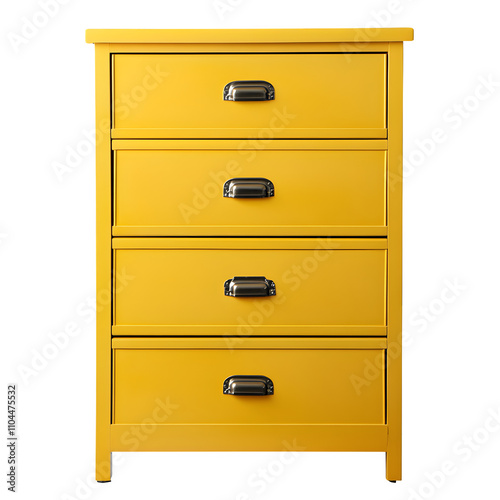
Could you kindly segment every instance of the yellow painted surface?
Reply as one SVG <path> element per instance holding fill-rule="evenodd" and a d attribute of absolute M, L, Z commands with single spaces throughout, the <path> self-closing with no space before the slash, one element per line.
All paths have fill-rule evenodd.
<path fill-rule="evenodd" d="M 273 226 L 267 231 L 272 233 L 272 227 L 295 226 L 385 226 L 386 189 L 385 170 L 385 151 L 268 151 L 138 150 L 121 150 L 116 152 L 116 172 L 115 226 L 174 226 L 179 234 L 185 226 L 208 226 L 206 233 L 213 231 L 231 236 L 233 226 L 249 227 L 254 232 L 253 226 Z M 236 177 L 263 177 L 273 182 L 275 193 L 273 197 L 256 199 L 240 199 L 223 197 L 223 186 L 226 181 Z M 289 230 L 293 234 L 300 234 L 300 230 L 294 228 Z M 323 228 L 317 228 L 315 234 L 323 234 Z M 309 233 L 314 233 L 314 228 L 308 228 Z"/>
<path fill-rule="evenodd" d="M 111 451 L 279 451 L 295 439 L 307 451 L 386 451 L 386 479 L 401 480 L 401 356 L 396 349 L 401 346 L 402 218 L 402 41 L 414 39 L 410 28 L 375 29 L 249 30 L 87 30 L 87 42 L 96 43 L 96 126 L 104 139 L 97 144 L 97 375 L 96 480 L 109 481 Z M 266 176 L 275 183 L 276 197 L 265 200 L 236 200 L 207 195 L 209 203 L 194 205 L 195 189 L 203 193 L 213 178 L 218 190 L 225 170 L 229 176 Z M 274 379 L 277 393 L 269 398 L 222 396 L 222 380 L 240 370 L 258 370 Z M 223 296 L 223 281 L 237 275 L 263 275 L 277 283 L 277 297 L 239 298 Z M 222 99 L 223 87 L 232 80 L 265 79 L 274 85 L 277 99 L 264 102 L 229 102 Z M 352 377 L 368 365 L 380 366 L 380 374 L 354 397 Z M 159 399 L 181 400 L 165 421 L 153 421 Z M 249 158 L 234 175 L 225 169 L 232 156 Z M 195 212 L 187 221 L 179 209 L 185 196 Z M 390 347 L 390 362 L 384 367 L 385 349 Z M 138 428 L 148 439 L 133 438 Z M 310 378 L 321 381 L 311 388 Z"/>
<path fill-rule="evenodd" d="M 388 429 L 386 425 L 378 424 L 231 424 L 182 424 L 168 423 L 153 425 L 150 419 L 140 424 L 111 424 L 111 450 L 116 451 L 274 451 L 354 451 L 386 451 Z"/>
<path fill-rule="evenodd" d="M 175 250 L 171 249 L 115 250 L 115 267 L 117 276 L 130 277 L 124 285 L 118 277 L 115 299 L 115 325 L 218 325 L 220 334 L 226 334 L 225 327 L 240 327 L 241 331 L 253 332 L 252 324 L 283 326 L 283 334 L 287 326 L 300 325 L 385 325 L 385 294 L 386 250 L 339 250 L 323 249 L 318 245 L 318 250 L 271 250 L 267 249 L 237 250 Z M 224 295 L 224 282 L 236 276 L 264 276 L 276 283 L 276 297 L 232 297 Z"/>
<path fill-rule="evenodd" d="M 199 41 L 191 43 L 161 42 L 147 42 L 141 43 L 119 42 L 109 44 L 111 53 L 118 54 L 124 53 L 129 54 L 201 54 L 222 54 L 233 53 L 242 54 L 257 53 L 312 53 L 387 53 L 390 43 L 381 41 L 368 43 L 348 42 L 326 42 L 322 41 L 314 42 L 299 41 L 293 42 L 263 42 L 258 44 L 247 42 L 240 42 L 230 45 L 220 42 Z"/>
<path fill-rule="evenodd" d="M 323 325 L 307 324 L 285 325 L 259 324 L 254 323 L 248 326 L 241 324 L 227 325 L 174 324 L 150 325 L 113 325 L 112 330 L 112 335 L 129 337 L 138 336 L 151 336 L 155 337 L 189 335 L 206 337 L 214 335 L 223 335 L 227 338 L 233 338 L 232 344 L 237 344 L 242 336 L 248 335 L 250 331 L 252 335 L 265 336 L 288 337 L 301 336 L 305 337 L 324 336 L 374 337 L 387 336 L 387 326 L 357 325 Z"/>
<path fill-rule="evenodd" d="M 276 138 L 280 140 L 310 138 L 325 140 L 333 138 L 338 139 L 387 139 L 387 128 L 315 128 L 309 127 L 305 128 L 287 127 L 285 131 L 284 128 L 276 128 L 272 126 L 261 128 L 241 128 L 237 127 L 225 128 L 182 128 L 178 127 L 172 128 L 125 128 L 111 129 L 111 138 L 116 139 L 197 139 L 201 137 L 205 139 L 238 139 L 239 144 L 250 148 L 261 147 L 263 135 L 268 135 L 269 139 Z"/>
<path fill-rule="evenodd" d="M 133 226 L 113 226 L 112 231 L 113 236 L 125 237 L 132 236 L 143 237 L 160 236 L 171 237 L 196 236 L 211 237 L 225 236 L 240 237 L 264 236 L 273 237 L 288 237 L 296 235 L 307 237 L 315 237 L 319 234 L 334 237 L 383 237 L 387 235 L 387 226 L 341 226 L 319 225 L 301 225 L 295 224 L 283 226 L 261 225 L 254 226 L 242 225 L 223 226 L 219 225 L 191 225 Z"/>
<path fill-rule="evenodd" d="M 388 444 L 386 456 L 386 479 L 391 480 L 401 480 L 402 476 L 402 192 L 403 172 L 402 157 L 403 129 L 402 125 L 403 109 L 403 43 L 394 43 L 390 47 L 389 79 L 390 77 L 388 111 L 391 133 L 389 142 L 388 163 L 388 214 L 389 230 L 387 239 L 389 248 L 388 255 L 388 339 L 389 345 L 393 346 L 391 360 L 387 367 L 387 423 L 389 427 Z"/>
<path fill-rule="evenodd" d="M 114 423 L 141 423 L 150 418 L 158 423 L 239 423 L 243 424 L 270 423 L 295 423 L 384 424 L 384 350 L 236 350 L 227 349 L 207 350 L 201 349 L 179 350 L 160 349 L 140 350 L 126 350 L 116 349 L 114 355 Z M 274 382 L 274 394 L 266 396 L 227 395 L 223 393 L 223 380 L 234 375 L 264 375 Z M 367 365 L 378 367 L 379 375 L 367 382 L 365 371 Z"/>
<path fill-rule="evenodd" d="M 387 42 L 413 40 L 413 28 L 344 28 L 322 29 L 186 29 L 90 29 L 86 30 L 86 42 L 91 43 L 132 43 L 136 44 L 147 43 L 173 43 L 177 44 L 190 43 L 218 43 L 231 44 L 252 43 L 258 51 L 259 45 L 267 42 L 280 43 L 291 43 L 304 42 L 308 43 L 331 42 L 353 42 L 357 43 L 370 42 Z"/>
<path fill-rule="evenodd" d="M 112 222 L 111 205 L 110 201 L 112 189 L 111 147 L 109 135 L 103 134 L 103 139 L 96 144 L 96 242 L 96 300 L 97 304 L 96 313 L 96 460 L 95 468 L 96 481 L 109 481 L 111 477 L 110 421 L 111 405 L 111 320 L 112 311 L 110 299 L 113 293 L 113 284 L 110 278 L 112 271 L 111 237 L 110 226 Z M 109 60 L 110 58 L 109 47 L 105 44 L 95 46 L 96 102 L 96 127 L 109 126 L 110 107 L 111 103 L 110 94 Z"/>
<path fill-rule="evenodd" d="M 320 237 L 318 238 L 113 238 L 112 247 L 116 249 L 209 249 L 245 249 L 298 250 L 302 249 L 314 251 L 320 249 L 330 250 L 379 249 L 387 249 L 387 238 L 340 238 Z"/>
<path fill-rule="evenodd" d="M 309 338 L 286 337 L 281 338 L 271 337 L 250 337 L 231 339 L 224 337 L 214 337 L 204 338 L 184 336 L 182 337 L 114 337 L 111 344 L 114 349 L 176 349 L 228 349 L 235 350 L 239 349 L 270 350 L 297 349 L 304 350 L 311 349 L 315 350 L 322 349 L 328 350 L 333 349 L 387 349 L 387 339 L 379 337 L 375 338 L 335 337 Z"/>
<path fill-rule="evenodd" d="M 141 128 L 159 128 L 256 129 L 261 139 L 286 138 L 288 128 L 300 129 L 369 128 L 386 128 L 386 54 L 300 54 L 119 54 L 114 57 L 114 129 Z M 241 102 L 223 101 L 224 85 L 236 80 L 265 80 L 275 87 L 275 99 L 268 101 Z"/>
<path fill-rule="evenodd" d="M 248 143 L 248 149 L 255 151 L 271 150 L 276 151 L 354 151 L 378 151 L 387 150 L 388 140 L 358 140 L 334 139 L 304 140 L 284 139 L 277 141 L 259 141 L 253 140 Z M 186 141 L 177 139 L 158 139 L 154 141 L 143 139 L 118 139 L 113 141 L 112 146 L 113 150 L 207 150 L 232 150 L 241 151 L 241 143 L 230 140 L 221 139 L 216 141 L 204 139 Z"/>

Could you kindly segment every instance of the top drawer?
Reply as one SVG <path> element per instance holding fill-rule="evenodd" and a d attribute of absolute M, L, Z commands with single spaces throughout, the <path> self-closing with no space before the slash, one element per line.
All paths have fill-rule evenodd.
<path fill-rule="evenodd" d="M 386 138 L 386 54 L 379 53 L 361 54 L 323 53 L 325 54 L 120 54 L 114 55 L 113 137 L 166 138 L 188 137 L 211 138 L 215 137 L 238 138 Z M 275 91 L 268 92 L 259 82 L 254 84 L 254 93 L 245 97 L 266 98 L 261 101 L 241 101 L 223 100 L 224 88 L 234 81 L 250 81 L 269 82 Z"/>

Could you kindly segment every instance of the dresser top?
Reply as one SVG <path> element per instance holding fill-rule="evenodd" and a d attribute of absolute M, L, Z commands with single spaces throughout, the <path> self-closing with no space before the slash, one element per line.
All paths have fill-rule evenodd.
<path fill-rule="evenodd" d="M 86 30 L 86 43 L 93 43 L 303 43 L 356 42 L 396 42 L 413 40 L 413 28 L 340 28 L 338 29 L 90 29 Z"/>

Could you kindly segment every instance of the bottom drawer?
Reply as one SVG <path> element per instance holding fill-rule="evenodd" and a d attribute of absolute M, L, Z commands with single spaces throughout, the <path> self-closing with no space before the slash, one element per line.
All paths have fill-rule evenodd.
<path fill-rule="evenodd" d="M 352 424 L 384 424 L 385 390 L 384 339 L 262 339 L 130 338 L 113 340 L 114 361 L 113 424 L 128 424 L 152 422 L 167 424 L 311 424 L 319 423 Z M 367 367 L 371 367 L 370 374 L 366 379 Z"/>

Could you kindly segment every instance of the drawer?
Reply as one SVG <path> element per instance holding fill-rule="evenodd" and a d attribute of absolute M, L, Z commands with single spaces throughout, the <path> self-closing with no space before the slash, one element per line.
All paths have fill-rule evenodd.
<path fill-rule="evenodd" d="M 119 54 L 114 56 L 113 105 L 113 137 L 198 137 L 202 138 L 223 137 L 257 137 L 262 139 L 296 137 L 347 137 L 386 138 L 386 53 L 358 54 L 325 53 L 321 54 L 273 54 Z M 254 99 L 260 94 L 267 100 L 261 101 L 224 100 L 224 88 L 233 82 L 253 82 L 247 95 Z M 229 90 L 229 95 L 243 96 L 243 92 Z M 265 85 L 257 82 L 266 82 L 272 86 L 270 92 Z"/>
<path fill-rule="evenodd" d="M 254 335 L 386 335 L 386 239 L 250 239 L 114 238 L 115 258 L 115 310 L 113 331 L 115 335 Z"/>
<path fill-rule="evenodd" d="M 121 236 L 167 236 L 186 235 L 221 236 L 243 235 L 298 236 L 302 235 L 381 236 L 386 235 L 386 152 L 382 150 L 278 150 L 240 151 L 232 149 L 213 150 L 210 141 L 196 141 L 199 149 L 168 149 L 183 147 L 164 141 L 139 141 L 142 147 L 153 149 L 118 149 L 115 158 L 115 209 L 113 234 Z M 118 141 L 116 148 L 134 148 L 133 141 Z M 158 149 L 156 142 L 165 143 L 165 149 Z M 223 147 L 235 148 L 223 141 Z"/>
<path fill-rule="evenodd" d="M 326 424 L 384 424 L 385 350 L 378 348 L 365 349 L 349 348 L 337 349 L 328 347 L 328 341 L 321 348 L 312 346 L 302 348 L 281 338 L 281 347 L 265 348 L 273 339 L 249 340 L 244 348 L 232 349 L 225 347 L 223 341 L 211 339 L 205 342 L 184 340 L 152 339 L 136 343 L 141 348 L 132 348 L 135 343 L 119 338 L 114 351 L 113 424 L 135 424 L 155 420 L 159 423 L 172 424 Z M 367 365 L 379 375 L 371 373 L 369 382 L 362 383 Z M 160 420 L 158 414 L 166 417 Z"/>

